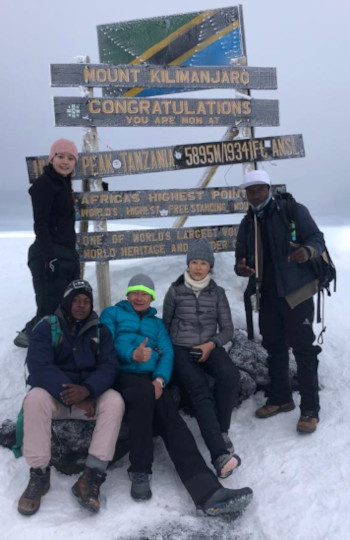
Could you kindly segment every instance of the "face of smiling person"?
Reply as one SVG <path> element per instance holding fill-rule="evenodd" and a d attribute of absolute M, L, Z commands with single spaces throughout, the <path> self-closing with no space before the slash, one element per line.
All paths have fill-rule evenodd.
<path fill-rule="evenodd" d="M 73 319 L 78 320 L 83 320 L 87 318 L 90 314 L 92 306 L 90 298 L 84 294 L 79 294 L 74 297 L 72 301 L 71 308 L 71 315 Z"/>
<path fill-rule="evenodd" d="M 146 311 L 149 308 L 152 301 L 152 296 L 149 294 L 145 292 L 140 290 L 141 291 L 134 291 L 130 292 L 127 296 L 127 299 L 131 304 L 135 311 L 140 312 Z"/>
<path fill-rule="evenodd" d="M 72 173 L 75 167 L 76 163 L 74 156 L 68 153 L 57 153 L 51 161 L 54 169 L 57 173 L 65 177 Z"/>
<path fill-rule="evenodd" d="M 210 266 L 208 262 L 200 259 L 194 259 L 196 260 L 191 260 L 188 266 L 189 270 L 190 277 L 195 280 L 201 280 L 205 278 L 209 272 L 210 270 Z"/>

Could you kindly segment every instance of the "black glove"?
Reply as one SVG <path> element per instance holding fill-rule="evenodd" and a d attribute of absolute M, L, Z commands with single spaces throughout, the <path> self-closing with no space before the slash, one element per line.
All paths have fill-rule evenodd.
<path fill-rule="evenodd" d="M 58 278 L 59 272 L 59 259 L 55 258 L 45 262 L 45 276 L 47 280 L 51 281 Z"/>

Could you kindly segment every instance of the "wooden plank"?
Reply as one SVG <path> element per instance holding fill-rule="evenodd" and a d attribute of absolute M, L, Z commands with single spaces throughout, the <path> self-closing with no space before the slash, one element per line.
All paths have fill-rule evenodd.
<path fill-rule="evenodd" d="M 155 88 L 175 88 L 183 90 L 191 90 L 217 88 L 252 89 L 277 89 L 277 83 L 276 68 L 268 67 L 251 67 L 237 66 L 233 67 L 211 66 L 177 66 L 135 65 L 125 64 L 121 65 L 99 64 L 51 64 L 51 87 L 73 87 L 78 86 L 112 88 L 132 88 L 136 87 Z"/>
<path fill-rule="evenodd" d="M 234 186 L 228 187 L 158 190 L 80 192 L 74 194 L 78 219 L 83 220 L 106 220 L 140 218 L 154 218 L 205 215 L 239 213 L 245 213 L 248 208 L 245 190 Z M 285 193 L 286 185 L 272 185 L 273 194 L 278 190 Z"/>
<path fill-rule="evenodd" d="M 304 157 L 305 153 L 302 135 L 286 135 L 288 136 L 268 137 L 236 140 L 174 146 L 174 159 L 176 168 L 179 169 L 200 167 L 258 161 Z"/>
<path fill-rule="evenodd" d="M 241 139 L 233 141 L 221 141 L 184 145 L 133 149 L 102 152 L 80 153 L 74 179 L 101 177 L 105 178 L 109 177 L 177 170 L 190 168 L 243 163 L 247 162 L 286 159 L 291 158 L 304 157 L 305 153 L 302 135 L 287 135 L 281 136 L 246 139 Z M 48 155 L 26 157 L 29 181 L 33 182 L 43 171 L 43 167 L 48 161 Z"/>
<path fill-rule="evenodd" d="M 199 238 L 207 238 L 214 252 L 221 252 L 234 251 L 238 229 L 238 225 L 218 225 L 216 226 L 156 229 L 113 231 L 97 233 L 86 233 L 78 235 L 78 250 L 81 261 L 99 261 L 154 257 L 185 254 L 192 243 Z"/>
<path fill-rule="evenodd" d="M 241 126 L 272 126 L 279 125 L 278 100 L 218 99 L 202 99 L 128 98 L 102 98 L 54 97 L 55 126 L 88 126 L 157 127 L 194 126 L 199 127 L 220 125 Z"/>

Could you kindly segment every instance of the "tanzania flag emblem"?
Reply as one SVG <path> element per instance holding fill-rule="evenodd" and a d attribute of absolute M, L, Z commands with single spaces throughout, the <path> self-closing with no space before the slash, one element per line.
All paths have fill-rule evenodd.
<path fill-rule="evenodd" d="M 196 66 L 233 66 L 236 59 L 246 56 L 244 44 L 242 14 L 239 6 L 198 12 L 101 25 L 97 27 L 100 59 L 101 63 L 117 64 L 142 64 Z M 128 90 L 122 89 L 104 90 L 104 95 L 144 96 L 170 93 L 169 89 L 153 89 L 133 88 Z M 170 92 L 182 91 L 174 89 Z"/>

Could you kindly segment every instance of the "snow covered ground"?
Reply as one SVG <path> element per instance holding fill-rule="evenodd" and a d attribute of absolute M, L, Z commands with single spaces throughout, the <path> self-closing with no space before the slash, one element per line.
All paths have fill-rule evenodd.
<path fill-rule="evenodd" d="M 350 226 L 323 227 L 328 246 L 338 270 L 338 292 L 326 301 L 326 331 L 323 351 L 320 356 L 321 412 L 320 423 L 316 433 L 310 436 L 300 436 L 295 432 L 298 410 L 266 420 L 255 419 L 253 412 L 264 400 L 262 393 L 257 393 L 233 412 L 230 433 L 243 464 L 237 472 L 222 483 L 228 487 L 250 486 L 254 491 L 254 499 L 242 517 L 234 522 L 228 523 L 218 518 L 203 518 L 196 516 L 194 505 L 178 478 L 160 440 L 155 439 L 155 460 L 152 484 L 153 498 L 145 503 L 134 503 L 129 496 L 130 484 L 126 472 L 128 460 L 126 455 L 109 474 L 102 488 L 103 500 L 99 515 L 90 515 L 79 506 L 70 493 L 70 488 L 77 478 L 64 476 L 53 469 L 51 489 L 43 499 L 39 513 L 29 518 L 17 514 L 17 501 L 28 480 L 28 470 L 23 458 L 16 460 L 10 451 L 0 447 L 0 535 L 3 540 L 63 540 L 68 538 L 90 540 L 199 540 L 203 539 L 262 540 L 348 540 L 350 536 L 350 433 L 348 416 L 350 407 L 350 338 L 349 325 L 350 307 Z M 15 419 L 25 393 L 24 370 L 25 350 L 16 348 L 12 342 L 15 334 L 34 313 L 34 300 L 29 271 L 25 264 L 28 247 L 33 239 L 30 234 L 0 233 L 1 308 L 0 319 L 0 424 L 5 418 Z M 110 263 L 113 303 L 123 298 L 130 275 L 142 270 L 154 279 L 158 296 L 154 306 L 160 311 L 163 297 L 169 285 L 185 268 L 185 257 L 180 256 Z M 218 254 L 216 258 L 214 277 L 227 291 L 236 327 L 244 328 L 244 312 L 241 298 L 245 280 L 236 277 L 233 272 L 234 254 Z M 194 420 L 188 419 L 204 456 L 210 462 Z M 87 264 L 85 277 L 96 287 L 94 264 Z"/>

